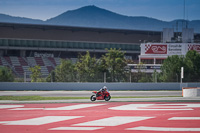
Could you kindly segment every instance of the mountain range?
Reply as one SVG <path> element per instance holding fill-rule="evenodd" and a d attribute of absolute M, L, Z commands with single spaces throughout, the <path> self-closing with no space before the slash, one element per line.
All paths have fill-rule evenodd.
<path fill-rule="evenodd" d="M 69 26 L 88 27 L 118 29 L 140 30 L 161 31 L 165 28 L 173 28 L 176 30 L 174 31 L 179 31 L 187 24 L 189 28 L 194 28 L 195 33 L 200 33 L 200 20 L 196 20 L 188 21 L 179 19 L 171 21 L 164 21 L 152 18 L 146 17 L 140 16 L 142 17 L 136 17 L 121 15 L 101 8 L 94 6 L 87 6 L 74 10 L 67 11 L 53 18 L 51 18 L 45 21 L 37 19 L 26 18 L 22 17 L 17 17 L 11 16 L 4 14 L 0 14 L 0 22 L 16 23 L 37 24 L 56 25 Z"/>

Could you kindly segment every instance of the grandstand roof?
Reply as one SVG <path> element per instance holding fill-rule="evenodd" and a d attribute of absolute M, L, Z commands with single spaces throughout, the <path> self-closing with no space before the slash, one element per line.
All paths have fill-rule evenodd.
<path fill-rule="evenodd" d="M 0 32 L 0 38 L 4 38 L 25 39 L 29 39 L 50 40 L 55 40 L 76 41 L 97 42 L 101 42 L 122 43 L 131 43 L 131 44 L 144 42 L 144 40 L 149 41 L 155 41 L 159 42 L 161 39 L 161 32 L 155 31 L 146 31 L 136 30 L 114 29 L 93 28 L 83 27 L 62 26 L 48 25 L 26 24 L 8 23 L 0 23 L 0 30 L 5 32 Z"/>

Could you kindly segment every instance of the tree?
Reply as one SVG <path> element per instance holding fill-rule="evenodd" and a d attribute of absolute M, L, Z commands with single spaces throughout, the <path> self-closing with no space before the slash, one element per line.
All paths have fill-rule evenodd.
<path fill-rule="evenodd" d="M 0 67 L 0 82 L 13 82 L 14 80 L 14 75 L 13 75 L 11 70 L 9 68 L 5 67 Z"/>
<path fill-rule="evenodd" d="M 132 76 L 133 82 L 150 82 L 151 81 L 150 77 L 143 71 L 146 71 L 146 69 L 142 62 L 136 65 L 138 66 L 136 68 L 138 69 L 136 71 L 138 72 L 133 73 Z"/>
<path fill-rule="evenodd" d="M 76 75 L 75 68 L 74 70 L 75 64 L 74 66 L 70 60 L 61 60 L 61 64 L 57 66 L 54 72 L 54 73 L 50 73 L 52 74 L 52 77 L 55 73 L 55 80 L 57 82 L 74 82 L 76 79 Z"/>
<path fill-rule="evenodd" d="M 42 81 L 41 76 L 42 76 L 41 71 L 41 67 L 39 65 L 35 65 L 37 66 L 31 67 L 28 69 L 32 72 L 31 77 L 31 82 L 41 82 Z"/>
<path fill-rule="evenodd" d="M 47 78 L 46 77 L 46 82 L 56 82 L 55 75 L 55 71 L 53 69 L 49 74 Z"/>
<path fill-rule="evenodd" d="M 154 71 L 152 75 L 152 82 L 161 82 L 160 78 L 161 74 L 158 72 L 157 71 L 155 68 Z"/>
<path fill-rule="evenodd" d="M 198 52 L 194 51 L 188 51 L 185 57 L 176 55 L 170 56 L 166 59 L 161 67 L 161 71 L 162 71 L 159 77 L 160 77 L 161 80 L 165 82 L 176 82 L 180 81 L 181 69 L 181 67 L 184 67 L 184 77 L 183 81 L 188 82 L 196 82 L 200 81 L 200 76 L 199 78 L 200 72 L 200 55 Z"/>
<path fill-rule="evenodd" d="M 78 73 L 79 77 L 79 81 L 81 82 L 85 82 L 94 81 L 95 74 L 96 74 L 98 69 L 97 68 L 98 64 L 97 66 L 97 61 L 95 57 L 91 57 L 89 51 L 87 51 L 85 55 L 80 55 L 80 56 L 77 63 L 76 62 L 75 69 Z"/>
<path fill-rule="evenodd" d="M 167 82 L 176 82 L 178 78 L 179 79 L 180 79 L 181 67 L 184 67 L 185 65 L 184 61 L 184 57 L 183 56 L 173 55 L 171 56 L 170 56 L 166 59 L 161 67 L 161 77 L 160 77 L 162 81 Z"/>
<path fill-rule="evenodd" d="M 141 79 L 137 82 L 152 82 L 152 77 L 149 75 L 146 74 L 142 75 Z"/>
<path fill-rule="evenodd" d="M 117 48 L 112 49 L 111 47 L 111 49 L 107 51 L 109 52 L 105 54 L 107 55 L 102 56 L 101 60 L 101 66 L 104 68 L 101 70 L 108 70 L 109 74 L 110 72 L 111 77 L 111 81 L 114 82 L 123 80 L 123 78 L 125 75 L 125 71 L 124 69 L 126 65 L 127 67 L 126 59 L 125 61 L 124 53 L 119 50 L 121 49 L 117 50 L 115 49 Z"/>
<path fill-rule="evenodd" d="M 185 58 L 185 71 L 184 69 L 185 73 L 184 71 L 185 76 L 184 77 L 184 81 L 190 82 L 193 81 L 191 82 L 198 81 L 199 83 L 200 79 L 200 54 L 198 52 L 194 51 L 188 51 Z"/>

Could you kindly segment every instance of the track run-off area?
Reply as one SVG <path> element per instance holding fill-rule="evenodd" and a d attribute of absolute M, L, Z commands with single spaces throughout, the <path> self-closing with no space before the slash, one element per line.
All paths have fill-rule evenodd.
<path fill-rule="evenodd" d="M 37 104 L 0 104 L 0 132 L 3 133 L 47 133 L 62 133 L 66 132 L 75 133 L 85 133 L 91 131 L 94 133 L 133 133 L 154 133 L 155 131 L 159 133 L 174 132 L 180 132 L 184 133 L 193 132 L 200 132 L 200 102 L 94 102 L 92 103 L 59 103 L 43 104 L 45 103 Z"/>

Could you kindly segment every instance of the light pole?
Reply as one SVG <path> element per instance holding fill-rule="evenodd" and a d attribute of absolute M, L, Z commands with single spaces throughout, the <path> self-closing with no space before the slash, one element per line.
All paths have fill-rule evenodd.
<path fill-rule="evenodd" d="M 184 77 L 184 67 L 181 67 L 181 82 L 182 84 L 182 80 Z"/>

